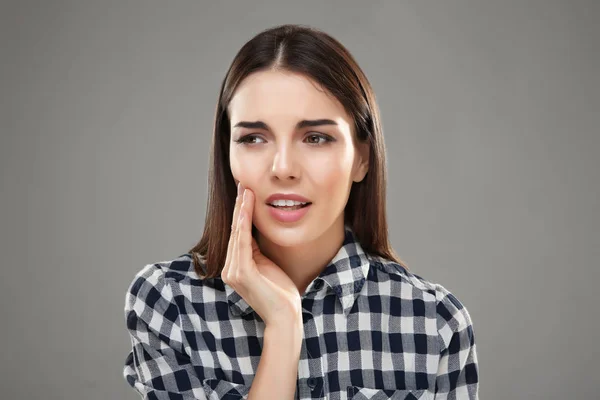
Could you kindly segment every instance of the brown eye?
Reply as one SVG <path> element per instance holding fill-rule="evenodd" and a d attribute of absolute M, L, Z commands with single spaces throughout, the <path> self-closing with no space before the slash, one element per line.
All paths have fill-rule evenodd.
<path fill-rule="evenodd" d="M 329 142 L 332 142 L 333 140 L 330 136 L 322 134 L 312 134 L 307 136 L 308 139 L 309 137 L 309 143 L 312 145 L 320 145 L 325 144 Z M 322 142 L 317 141 L 320 139 L 324 139 L 323 140 Z M 317 139 L 316 141 L 313 139 Z"/>
<path fill-rule="evenodd" d="M 256 144 L 256 142 L 252 140 L 255 139 L 260 139 L 260 137 L 256 135 L 252 134 L 248 134 L 250 135 L 247 135 L 235 140 L 235 142 L 241 144 L 245 145 L 249 145 Z"/>

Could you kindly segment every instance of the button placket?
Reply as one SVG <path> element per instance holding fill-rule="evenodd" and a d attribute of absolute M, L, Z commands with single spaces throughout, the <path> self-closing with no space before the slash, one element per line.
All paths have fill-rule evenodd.
<path fill-rule="evenodd" d="M 326 399 L 324 387 L 324 381 L 322 365 L 321 348 L 319 338 L 319 334 L 314 317 L 310 310 L 304 309 L 303 314 L 304 329 L 305 333 L 302 345 L 302 351 L 303 363 L 308 364 L 308 374 L 303 381 L 300 382 L 300 398 L 305 399 Z"/>
<path fill-rule="evenodd" d="M 310 390 L 311 398 L 321 399 L 323 397 L 324 393 L 323 386 L 323 379 L 322 377 L 318 377 L 310 376 L 306 381 L 306 383 Z"/>

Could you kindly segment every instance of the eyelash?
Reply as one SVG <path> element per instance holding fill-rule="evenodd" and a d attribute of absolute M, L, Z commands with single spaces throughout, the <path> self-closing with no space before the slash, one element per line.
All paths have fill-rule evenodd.
<path fill-rule="evenodd" d="M 325 139 L 325 142 L 321 143 L 310 143 L 310 145 L 315 146 L 322 146 L 328 143 L 336 141 L 331 136 L 324 134 L 316 133 L 306 136 L 309 137 L 319 137 Z M 253 145 L 258 143 L 250 143 L 250 139 L 257 137 L 258 137 L 257 134 L 249 134 L 234 140 L 237 143 L 244 145 Z"/>

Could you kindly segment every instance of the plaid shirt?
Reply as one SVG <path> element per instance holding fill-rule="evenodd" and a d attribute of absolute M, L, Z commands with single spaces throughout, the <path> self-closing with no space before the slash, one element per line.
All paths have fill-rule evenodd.
<path fill-rule="evenodd" d="M 350 228 L 346 226 L 345 241 L 335 257 L 309 285 L 302 297 L 304 334 L 299 363 L 295 399 L 408 399 L 478 399 L 478 362 L 471 318 L 465 306 L 442 285 L 431 283 L 391 261 L 364 253 Z M 136 274 L 127 291 L 125 303 L 125 318 L 133 349 L 126 357 L 123 373 L 125 380 L 145 399 L 238 399 L 247 397 L 260 360 L 265 324 L 241 296 L 219 278 L 201 280 L 194 271 L 190 254 L 184 254 L 175 259 L 147 265 Z"/>

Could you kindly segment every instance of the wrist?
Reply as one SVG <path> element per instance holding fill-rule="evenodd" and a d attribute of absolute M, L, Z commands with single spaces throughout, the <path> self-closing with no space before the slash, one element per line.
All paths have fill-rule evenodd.
<path fill-rule="evenodd" d="M 302 338 L 304 332 L 302 315 L 301 311 L 297 313 L 292 313 L 276 320 L 266 324 L 264 333 L 265 337 L 284 340 L 290 338 Z"/>

